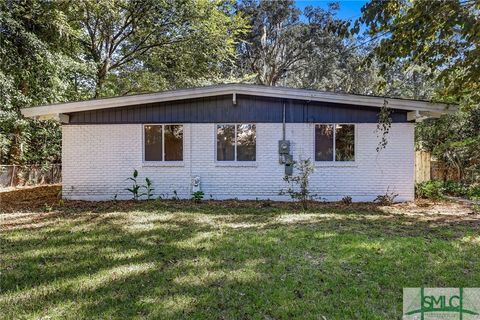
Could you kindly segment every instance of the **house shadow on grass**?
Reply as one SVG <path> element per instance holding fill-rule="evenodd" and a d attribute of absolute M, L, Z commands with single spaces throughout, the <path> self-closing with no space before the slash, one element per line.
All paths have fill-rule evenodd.
<path fill-rule="evenodd" d="M 293 207 L 251 202 L 234 204 L 225 202 L 196 204 L 189 202 L 153 202 L 117 202 L 101 203 L 94 206 L 69 202 L 49 213 L 19 213 L 6 216 L 1 245 L 3 267 L 0 306 L 4 318 L 38 317 L 82 319 L 103 318 L 121 319 L 140 318 L 165 319 L 251 319 L 255 318 L 286 319 L 296 318 L 363 319 L 401 318 L 402 287 L 422 286 L 477 286 L 480 282 L 480 250 L 477 218 L 463 219 L 391 215 L 376 207 L 362 207 L 316 206 L 304 212 Z"/>

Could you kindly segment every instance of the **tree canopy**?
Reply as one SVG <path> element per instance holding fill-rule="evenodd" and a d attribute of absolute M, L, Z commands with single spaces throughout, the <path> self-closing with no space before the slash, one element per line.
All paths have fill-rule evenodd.
<path fill-rule="evenodd" d="M 378 40 L 370 55 L 379 62 L 381 74 L 387 75 L 393 64 L 401 66 L 396 75 L 404 75 L 412 72 L 415 77 L 412 88 L 418 88 L 407 94 L 415 98 L 431 99 L 439 101 L 456 102 L 460 104 L 460 110 L 457 114 L 444 116 L 438 120 L 429 120 L 418 125 L 416 138 L 418 147 L 431 152 L 440 160 L 456 169 L 461 180 L 476 181 L 480 180 L 480 47 L 480 2 L 467 0 L 461 1 L 432 1 L 422 0 L 413 2 L 404 0 L 383 1 L 373 0 L 366 4 L 362 10 L 364 15 L 356 23 L 365 23 L 370 37 Z"/>

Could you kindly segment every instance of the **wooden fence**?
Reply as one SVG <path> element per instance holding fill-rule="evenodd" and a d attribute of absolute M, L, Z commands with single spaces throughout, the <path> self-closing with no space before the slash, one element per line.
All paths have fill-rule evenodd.
<path fill-rule="evenodd" d="M 61 164 L 52 164 L 47 166 L 31 165 L 0 165 L 0 189 L 5 188 L 23 186 L 32 186 L 37 185 L 61 183 Z"/>
<path fill-rule="evenodd" d="M 431 157 L 430 153 L 423 151 L 415 151 L 415 182 L 418 183 L 431 180 Z"/>

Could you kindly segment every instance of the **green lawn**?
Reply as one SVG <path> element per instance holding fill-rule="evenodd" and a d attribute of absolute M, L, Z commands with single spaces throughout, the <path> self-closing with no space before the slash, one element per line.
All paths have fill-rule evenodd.
<path fill-rule="evenodd" d="M 153 201 L 137 203 L 102 203 L 97 205 L 68 202 L 59 208 L 2 215 L 1 249 L 0 317 L 8 319 L 29 318 L 60 319 L 131 319 L 400 319 L 402 310 L 402 288 L 423 286 L 470 287 L 480 286 L 480 255 L 479 216 L 406 215 L 397 210 L 393 213 L 374 206 L 358 205 L 343 207 L 336 205 L 318 205 L 306 212 L 289 205 L 258 202 L 208 202 L 202 203 Z"/>

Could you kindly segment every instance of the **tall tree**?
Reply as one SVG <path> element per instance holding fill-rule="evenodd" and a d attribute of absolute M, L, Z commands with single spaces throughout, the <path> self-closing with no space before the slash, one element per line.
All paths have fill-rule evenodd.
<path fill-rule="evenodd" d="M 412 1 L 402 0 L 383 1 L 379 0 L 372 0 L 362 8 L 363 17 L 357 22 L 366 24 L 372 38 L 380 39 L 379 45 L 374 48 L 376 56 L 386 68 L 401 59 L 406 66 L 410 64 L 428 66 L 430 71 L 429 75 L 436 78 L 436 70 L 440 70 L 437 80 L 444 81 L 444 92 L 439 92 L 443 97 L 454 96 L 458 99 L 463 99 L 467 103 L 480 103 L 480 17 L 478 13 L 480 9 L 480 2 L 472 0 L 431 1 L 427 0 Z"/>
<path fill-rule="evenodd" d="M 350 92 L 367 93 L 367 83 L 373 77 L 373 73 L 362 66 L 363 54 L 358 50 L 353 50 L 355 39 L 348 37 L 347 28 L 350 22 L 336 18 L 335 14 L 339 7 L 339 3 L 331 3 L 327 9 L 312 6 L 305 8 L 303 13 L 297 8 L 292 0 L 275 1 L 269 0 L 250 0 L 241 2 L 239 9 L 249 18 L 252 28 L 239 46 L 239 64 L 241 72 L 253 74 L 257 83 L 268 85 L 284 85 L 307 88 Z"/>
<path fill-rule="evenodd" d="M 75 51 L 70 47 L 72 35 L 72 28 L 66 21 L 62 6 L 58 3 L 32 0 L 23 2 L 7 0 L 0 3 L 0 70 L 0 163 L 54 162 L 59 160 L 59 136 L 58 125 L 52 122 L 40 122 L 23 118 L 20 114 L 20 107 L 69 100 L 75 92 L 70 73 L 78 67 L 74 58 L 69 54 Z"/>
<path fill-rule="evenodd" d="M 94 63 L 96 67 L 95 80 L 95 97 L 107 94 L 104 90 L 105 83 L 110 75 L 123 69 L 131 72 L 146 67 L 143 63 L 151 58 L 149 63 L 174 52 L 174 48 L 179 53 L 183 52 L 185 48 L 196 48 L 204 41 L 212 46 L 200 48 L 208 50 L 189 51 L 195 53 L 199 52 L 207 56 L 213 47 L 218 51 L 230 52 L 237 32 L 243 28 L 243 22 L 241 18 L 232 15 L 228 9 L 229 3 L 224 1 L 154 0 L 106 0 L 102 1 L 84 0 L 77 5 L 77 15 L 83 30 L 82 42 L 86 53 L 86 58 Z M 183 57 L 171 55 L 168 59 L 180 59 Z M 168 69 L 169 73 L 176 71 Z M 129 84 L 124 82 L 124 86 Z"/>
<path fill-rule="evenodd" d="M 298 62 L 305 58 L 310 46 L 308 27 L 300 21 L 300 16 L 301 12 L 295 6 L 293 0 L 265 1 L 248 0 L 241 3 L 239 9 L 249 18 L 252 29 L 239 48 L 241 56 L 241 62 L 247 65 L 242 69 L 252 71 L 256 76 L 256 82 L 261 84 L 270 85 L 276 85 L 286 74 L 295 70 Z"/>
<path fill-rule="evenodd" d="M 0 163 L 30 163 L 60 161 L 60 134 L 58 122 L 40 122 L 23 118 L 20 113 L 20 108 L 29 106 L 90 98 L 94 96 L 107 96 L 172 88 L 199 80 L 208 81 L 217 77 L 218 69 L 233 60 L 236 36 L 245 30 L 245 20 L 234 12 L 231 1 L 183 0 L 81 0 L 77 2 L 32 0 L 19 1 L 5 0 L 0 5 L 0 93 L 2 97 L 0 108 Z"/>
<path fill-rule="evenodd" d="M 459 113 L 445 116 L 438 120 L 427 121 L 419 125 L 416 136 L 419 146 L 432 152 L 439 159 L 457 170 L 459 178 L 469 181 L 480 181 L 480 127 L 479 123 L 480 97 L 480 2 L 471 0 L 432 1 L 424 0 L 415 1 L 399 0 L 385 1 L 373 0 L 362 8 L 363 16 L 357 23 L 365 23 L 373 40 L 378 39 L 378 44 L 374 49 L 375 58 L 383 64 L 381 70 L 385 76 L 387 68 L 399 63 L 409 70 L 419 65 L 423 67 L 423 75 L 436 82 L 433 99 L 449 102 L 459 102 L 461 109 Z"/>
<path fill-rule="evenodd" d="M 296 82 L 292 85 L 307 88 L 332 91 L 365 94 L 371 94 L 377 80 L 375 67 L 364 63 L 369 50 L 359 46 L 359 39 L 350 36 L 347 31 L 350 22 L 335 18 L 335 11 L 339 9 L 339 4 L 333 2 L 327 10 L 315 7 L 306 7 L 304 14 L 311 29 L 310 34 L 312 44 L 306 58 L 302 63 L 303 67 L 291 77 Z"/>

